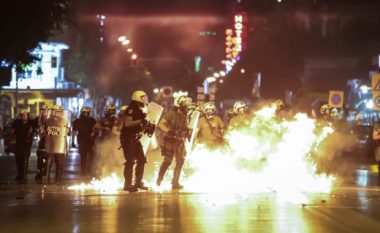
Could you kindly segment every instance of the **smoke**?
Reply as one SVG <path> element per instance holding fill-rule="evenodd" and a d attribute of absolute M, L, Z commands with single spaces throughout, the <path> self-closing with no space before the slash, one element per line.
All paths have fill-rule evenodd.
<path fill-rule="evenodd" d="M 351 133 L 347 132 L 338 131 L 335 128 L 335 131 L 322 141 L 319 147 L 319 150 L 315 152 L 314 157 L 317 167 L 317 171 L 320 173 L 332 174 L 338 177 L 343 181 L 350 179 L 357 166 L 357 162 L 354 156 L 359 156 L 355 152 L 356 145 L 357 141 L 357 136 Z"/>
<path fill-rule="evenodd" d="M 114 173 L 121 177 L 123 176 L 124 162 L 123 152 L 120 146 L 119 136 L 114 134 L 109 136 L 102 140 L 98 139 L 95 148 L 95 157 L 93 163 L 94 174 L 99 178 L 102 178 Z"/>

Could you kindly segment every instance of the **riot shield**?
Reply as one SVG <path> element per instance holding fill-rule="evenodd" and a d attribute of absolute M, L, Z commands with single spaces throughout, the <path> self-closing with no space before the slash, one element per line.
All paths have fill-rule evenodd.
<path fill-rule="evenodd" d="M 147 107 L 148 108 L 147 112 L 147 116 L 146 118 L 150 123 L 157 124 L 160 118 L 163 111 L 163 107 L 153 102 L 150 102 Z M 149 145 L 155 136 L 154 132 L 151 137 L 146 134 L 145 134 L 141 137 L 140 141 L 143 147 L 143 151 L 146 156 L 146 152 L 147 153 Z"/>
<path fill-rule="evenodd" d="M 189 139 L 185 139 L 185 147 L 187 155 L 189 155 L 191 151 L 195 136 L 196 132 L 196 129 L 200 115 L 200 112 L 198 111 L 193 111 L 190 116 L 190 120 L 189 127 L 191 130 L 191 135 Z"/>
<path fill-rule="evenodd" d="M 69 134 L 69 128 L 71 120 L 71 111 L 62 109 L 60 110 L 49 110 L 48 116 L 45 123 L 45 145 L 46 153 L 50 153 L 65 154 L 67 151 L 67 137 Z"/>

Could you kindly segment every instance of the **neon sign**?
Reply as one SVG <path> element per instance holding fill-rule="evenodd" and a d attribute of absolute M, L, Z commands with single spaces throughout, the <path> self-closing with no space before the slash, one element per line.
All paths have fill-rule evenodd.
<path fill-rule="evenodd" d="M 225 60 L 221 61 L 225 66 L 226 73 L 230 72 L 233 66 L 239 58 L 239 56 L 246 46 L 245 47 L 246 39 L 246 30 L 247 32 L 246 25 L 247 20 L 246 13 L 242 12 L 235 15 L 234 18 L 233 24 L 233 28 L 226 29 L 226 50 L 225 48 L 226 55 Z"/>

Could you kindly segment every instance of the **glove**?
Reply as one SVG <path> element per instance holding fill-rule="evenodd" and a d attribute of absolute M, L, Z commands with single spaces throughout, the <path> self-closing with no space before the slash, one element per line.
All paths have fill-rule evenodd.
<path fill-rule="evenodd" d="M 148 120 L 144 118 L 144 119 L 141 120 L 141 124 L 142 128 L 146 128 L 149 124 L 149 121 Z"/>
<path fill-rule="evenodd" d="M 151 137 L 153 134 L 155 130 L 156 126 L 155 124 L 149 122 L 147 126 L 146 126 L 144 131 L 147 135 Z"/>

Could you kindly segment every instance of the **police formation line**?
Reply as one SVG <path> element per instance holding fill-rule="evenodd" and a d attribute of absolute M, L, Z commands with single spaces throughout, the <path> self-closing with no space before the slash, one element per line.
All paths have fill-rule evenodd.
<path fill-rule="evenodd" d="M 157 126 L 164 134 L 161 144 L 161 153 L 163 157 L 163 161 L 159 169 L 156 185 L 160 186 L 167 170 L 175 158 L 175 166 L 172 181 L 172 189 L 182 189 L 180 182 L 181 171 L 185 161 L 186 151 L 185 142 L 196 135 L 198 141 L 212 147 L 223 145 L 223 137 L 225 129 L 241 126 L 248 114 L 246 103 L 237 100 L 232 109 L 227 112 L 223 120 L 216 114 L 216 107 L 214 103 L 208 102 L 201 106 L 195 106 L 189 97 L 181 96 L 174 98 L 173 107 L 163 114 L 156 115 L 158 120 L 153 123 L 148 116 L 148 97 L 144 91 L 138 90 L 133 93 L 129 106 L 122 106 L 117 117 L 116 108 L 112 104 L 106 107 L 104 116 L 97 122 L 91 115 L 91 109 L 87 107 L 82 107 L 79 118 L 73 121 L 71 130 L 72 142 L 72 147 L 77 147 L 74 141 L 78 142 L 80 158 L 80 171 L 82 176 L 90 177 L 94 155 L 94 148 L 95 140 L 106 140 L 114 131 L 120 135 L 120 147 L 123 151 L 125 160 L 124 167 L 124 190 L 130 192 L 150 189 L 142 182 L 146 161 L 146 151 L 143 138 L 151 137 L 155 131 L 157 122 Z M 50 108 L 46 106 L 42 108 L 38 117 L 34 119 L 29 119 L 28 112 L 24 109 L 19 112 L 19 118 L 14 121 L 12 125 L 13 132 L 16 137 L 16 151 L 15 155 L 17 168 L 17 175 L 16 180 L 20 183 L 26 183 L 28 165 L 34 133 L 38 134 L 37 159 L 37 172 L 35 178 L 37 182 L 45 184 L 60 183 L 62 182 L 64 156 L 68 154 L 67 138 L 69 135 L 70 111 L 55 105 Z M 190 125 L 192 114 L 198 112 L 202 115 L 195 127 Z M 55 180 L 53 181 L 50 176 L 53 160 L 56 168 Z M 276 103 L 280 110 L 285 104 L 281 101 Z"/>

